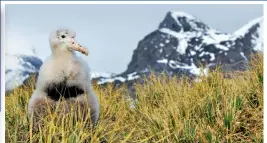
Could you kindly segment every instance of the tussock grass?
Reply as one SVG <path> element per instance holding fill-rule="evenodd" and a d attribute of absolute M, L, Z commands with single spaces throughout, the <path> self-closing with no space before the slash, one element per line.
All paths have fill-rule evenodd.
<path fill-rule="evenodd" d="M 90 117 L 82 118 L 74 112 L 61 116 L 52 112 L 44 118 L 39 132 L 34 132 L 27 116 L 27 107 L 29 99 L 34 89 L 33 86 L 21 87 L 14 90 L 10 95 L 6 96 L 6 142 L 67 142 L 71 143 L 86 142 L 145 142 L 168 142 L 172 143 L 179 142 L 201 142 L 205 143 L 224 142 L 263 142 L 263 55 L 258 55 L 253 58 L 249 71 L 230 73 L 232 78 L 224 78 L 224 74 L 217 70 L 211 73 L 209 77 L 203 77 L 201 82 L 192 82 L 186 78 L 179 80 L 162 75 L 157 77 L 153 75 L 148 78 L 144 85 L 135 85 L 137 101 L 132 101 L 127 98 L 127 91 L 125 87 L 113 90 L 111 85 L 103 89 L 96 85 L 94 87 L 95 91 L 99 98 L 101 106 L 101 116 L 98 124 L 94 129 L 90 125 Z"/>

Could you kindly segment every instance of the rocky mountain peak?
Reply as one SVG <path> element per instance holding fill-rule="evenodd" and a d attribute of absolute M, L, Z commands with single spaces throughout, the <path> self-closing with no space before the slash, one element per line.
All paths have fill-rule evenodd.
<path fill-rule="evenodd" d="M 193 16 L 184 12 L 177 12 L 171 11 L 169 12 L 168 12 L 163 21 L 160 23 L 159 28 L 159 29 L 164 28 L 166 28 L 176 32 L 191 32 L 195 31 L 204 32 L 210 29 L 207 25 L 203 23 L 199 20 Z"/>
<path fill-rule="evenodd" d="M 146 36 L 140 41 L 132 56 L 132 59 L 128 65 L 127 70 L 123 73 L 106 80 L 103 78 L 99 84 L 103 84 L 116 81 L 116 83 L 130 82 L 127 77 L 134 73 L 136 78 L 130 80 L 138 80 L 138 78 L 144 75 L 148 75 L 151 70 L 158 73 L 165 72 L 171 75 L 186 75 L 190 77 L 202 76 L 204 74 L 208 75 L 208 71 L 212 69 L 216 66 L 221 65 L 223 70 L 226 72 L 236 70 L 246 70 L 246 62 L 250 59 L 250 55 L 261 50 L 256 50 L 264 47 L 263 46 L 262 34 L 263 32 L 262 18 L 259 18 L 250 22 L 235 32 L 231 33 L 223 33 L 209 26 L 192 15 L 182 12 L 177 12 L 169 11 L 157 29 Z"/>

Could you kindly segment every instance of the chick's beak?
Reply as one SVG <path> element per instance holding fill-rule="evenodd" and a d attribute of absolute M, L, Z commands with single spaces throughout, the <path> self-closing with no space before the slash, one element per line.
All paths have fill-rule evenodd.
<path fill-rule="evenodd" d="M 79 44 L 77 43 L 79 42 L 75 42 L 77 41 L 73 38 L 71 38 L 70 49 L 73 50 L 80 52 L 85 55 L 88 56 L 88 50 L 84 47 Z"/>

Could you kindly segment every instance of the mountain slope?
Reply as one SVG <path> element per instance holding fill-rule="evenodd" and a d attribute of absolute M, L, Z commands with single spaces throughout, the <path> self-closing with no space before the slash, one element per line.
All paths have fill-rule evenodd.
<path fill-rule="evenodd" d="M 39 70 L 42 64 L 42 60 L 33 54 L 12 54 L 6 53 L 5 56 L 6 63 L 5 64 L 5 91 L 7 92 L 11 91 L 15 88 L 23 84 L 27 84 L 28 80 L 32 76 L 37 79 L 36 73 L 38 75 Z M 93 80 L 93 82 L 97 81 L 103 78 L 108 78 L 115 74 L 111 73 L 107 73 L 91 72 L 91 77 Z"/>
<path fill-rule="evenodd" d="M 30 75 L 38 72 L 40 67 L 42 64 L 42 60 L 37 57 L 33 55 L 29 55 L 21 54 L 20 55 L 16 54 L 10 54 L 6 53 L 5 56 L 5 92 L 13 90 L 14 88 L 23 84 L 24 82 Z"/>
<path fill-rule="evenodd" d="M 216 66 L 221 65 L 224 72 L 236 70 L 243 70 L 247 69 L 246 62 L 251 59 L 249 55 L 263 50 L 263 42 L 262 38 L 263 28 L 263 17 L 253 20 L 243 27 L 233 33 L 224 33 L 212 28 L 191 15 L 181 12 L 168 12 L 166 16 L 159 26 L 158 29 L 147 35 L 138 43 L 138 47 L 134 51 L 132 58 L 128 66 L 126 71 L 112 78 L 102 79 L 98 84 L 105 84 L 110 82 L 121 83 L 133 80 L 146 75 L 152 70 L 158 73 L 165 72 L 171 75 L 186 75 L 193 78 L 204 74 L 208 74 L 208 71 Z M 130 78 L 133 74 L 135 78 Z"/>

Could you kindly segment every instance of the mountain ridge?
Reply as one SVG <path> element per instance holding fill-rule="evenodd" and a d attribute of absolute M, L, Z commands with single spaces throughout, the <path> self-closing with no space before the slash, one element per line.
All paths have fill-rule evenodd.
<path fill-rule="evenodd" d="M 110 81 L 117 81 L 117 83 L 128 81 L 127 77 L 129 74 L 136 73 L 136 77 L 140 77 L 142 73 L 150 72 L 148 69 L 152 69 L 158 72 L 166 71 L 170 75 L 187 75 L 192 77 L 201 75 L 208 74 L 208 70 L 213 68 L 218 65 L 224 65 L 224 71 L 245 70 L 245 64 L 238 65 L 235 67 L 227 67 L 223 64 L 230 64 L 237 63 L 241 61 L 245 62 L 249 60 L 249 55 L 254 53 L 263 51 L 263 39 L 258 35 L 264 31 L 262 29 L 263 17 L 260 17 L 250 21 L 250 22 L 232 33 L 224 33 L 210 27 L 191 15 L 183 12 L 173 12 L 169 11 L 166 15 L 162 22 L 160 22 L 158 29 L 145 36 L 139 43 L 132 56 L 132 59 L 128 65 L 126 70 L 112 79 L 117 79 L 113 80 L 109 79 L 105 82 L 103 78 L 100 84 L 108 83 Z M 200 65 L 204 65 L 204 71 L 201 72 Z M 198 64 L 199 60 L 201 64 Z"/>

